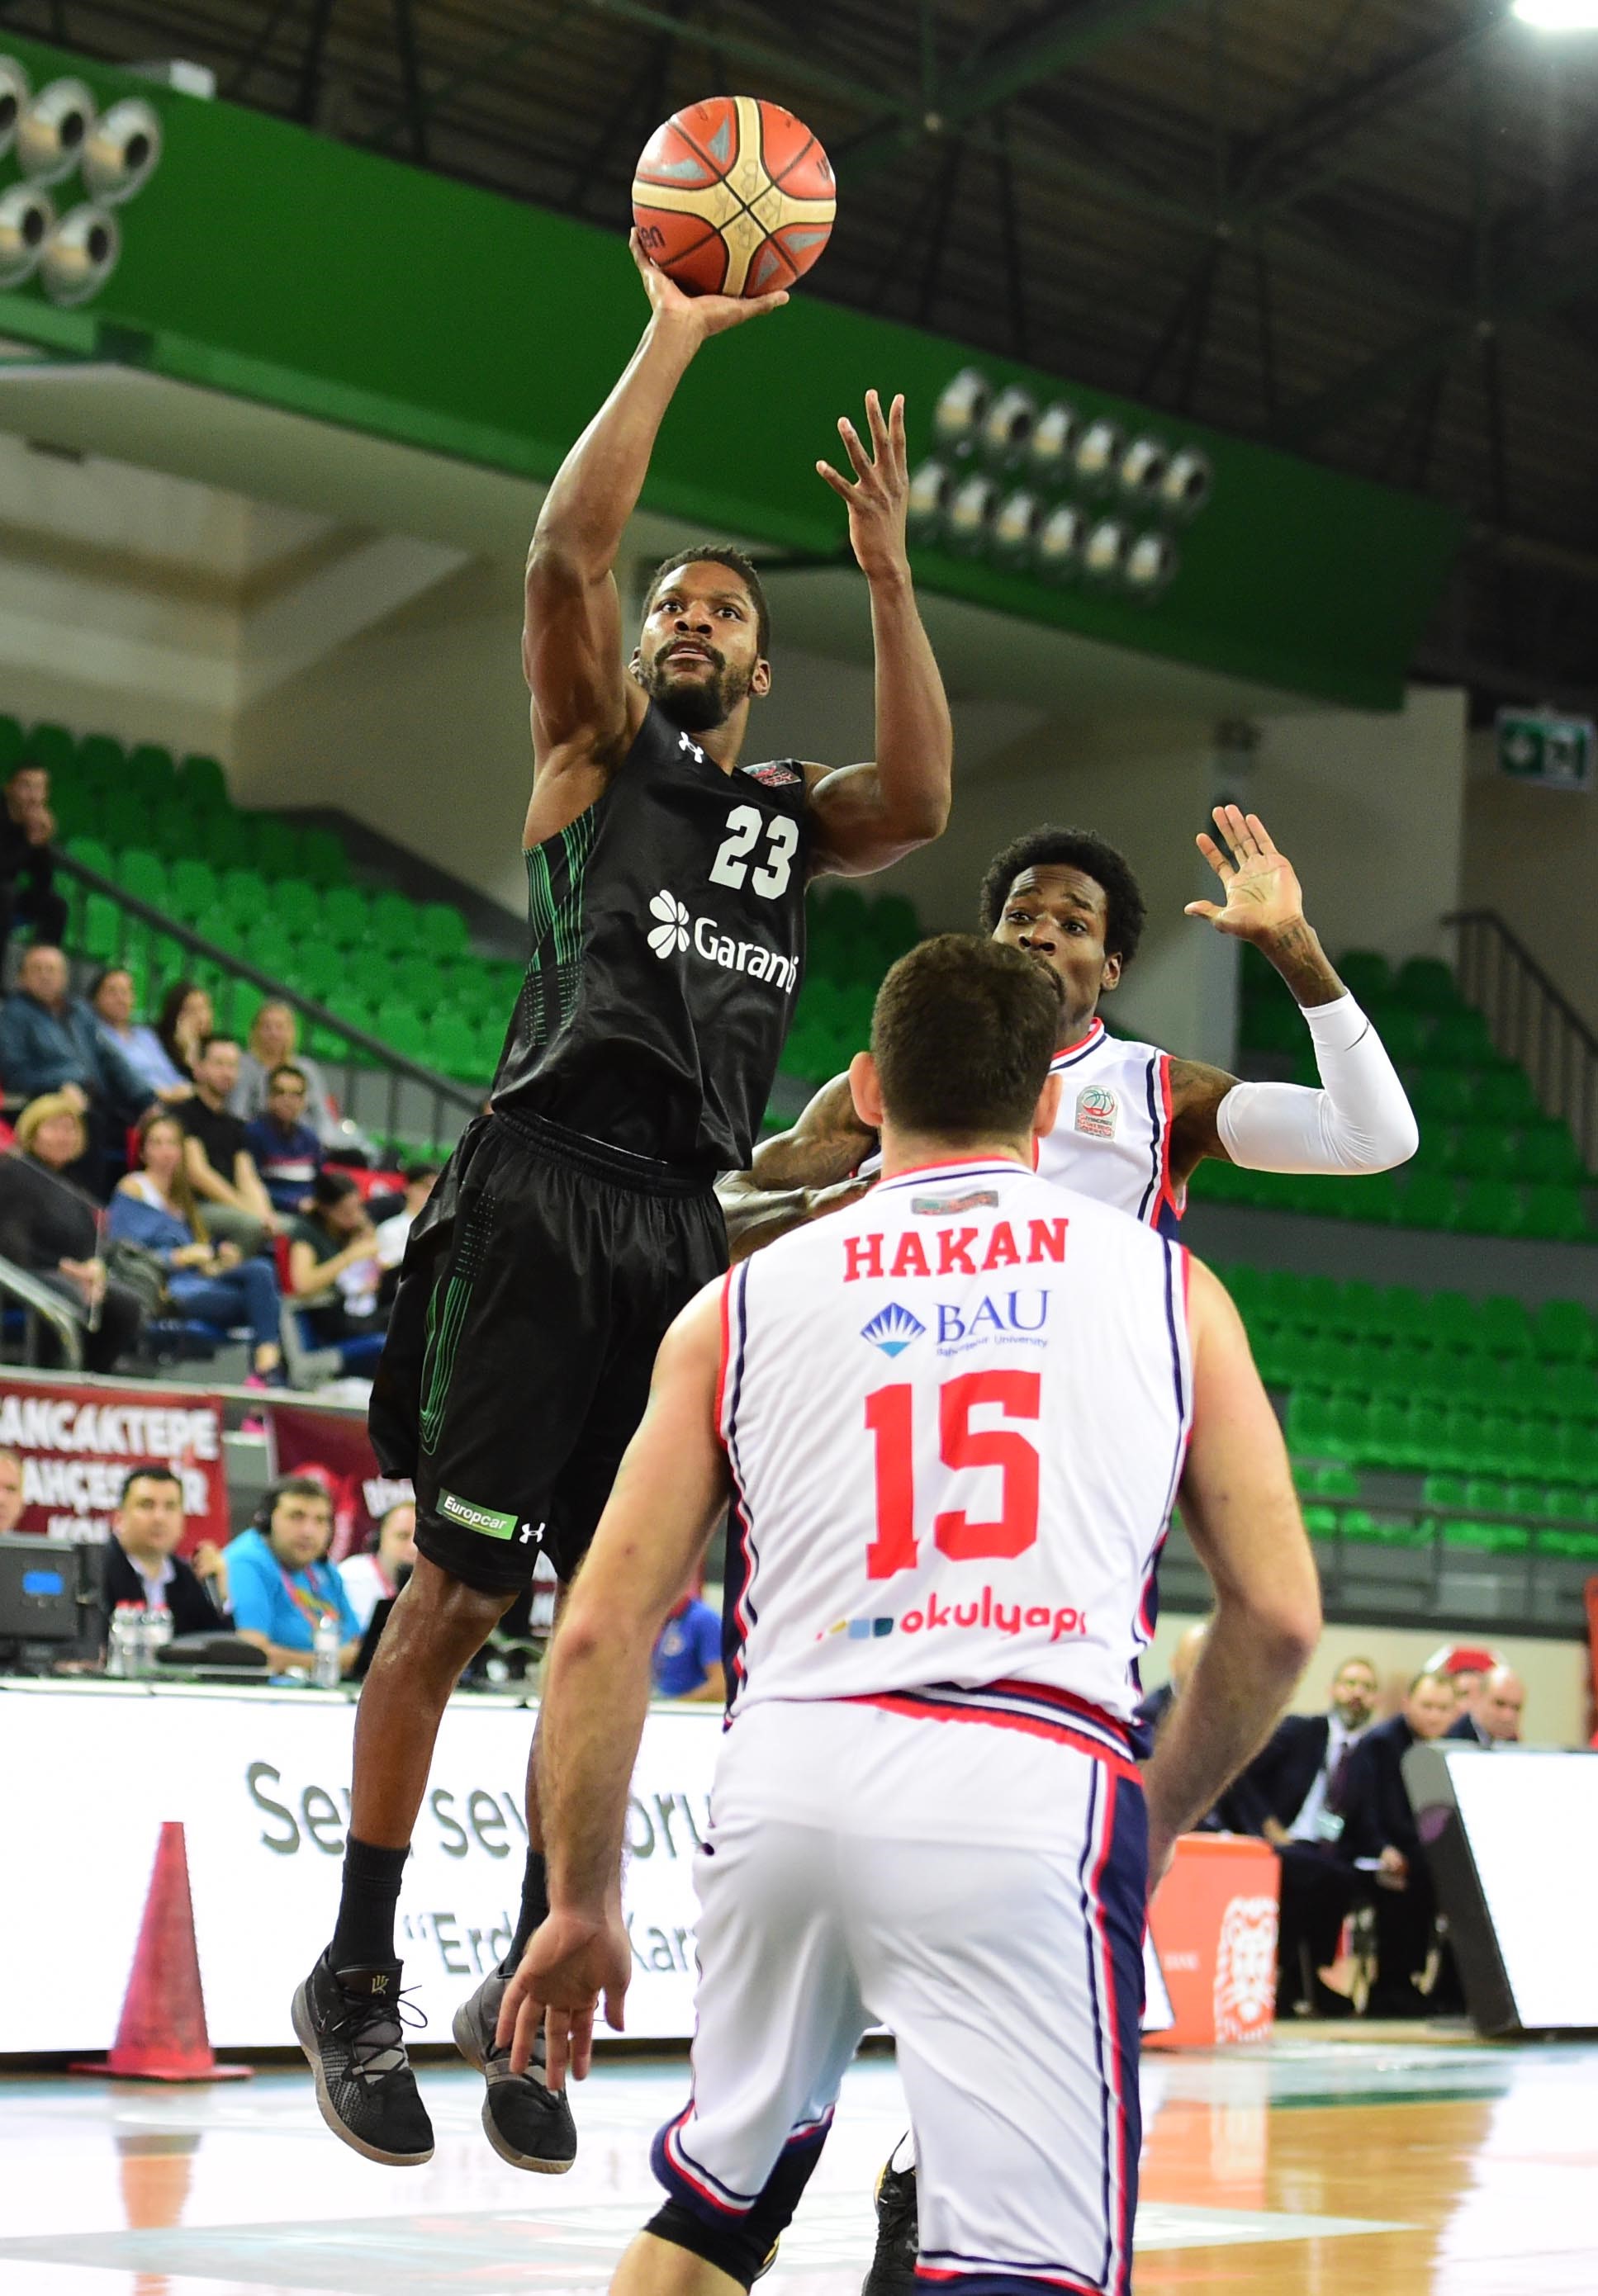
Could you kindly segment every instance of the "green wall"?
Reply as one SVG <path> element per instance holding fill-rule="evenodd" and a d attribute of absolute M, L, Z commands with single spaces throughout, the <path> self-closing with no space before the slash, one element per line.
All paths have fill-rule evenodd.
<path fill-rule="evenodd" d="M 548 480 L 630 356 L 645 312 L 621 230 L 603 231 L 350 148 L 263 114 L 175 94 L 32 41 L 3 41 L 40 83 L 70 70 L 104 98 L 141 92 L 162 111 L 168 144 L 161 171 L 123 213 L 124 257 L 107 289 L 78 312 L 54 311 L 36 284 L 0 298 L 0 332 L 131 365 L 538 480 Z M 1339 475 L 1273 450 L 1156 416 L 1066 383 L 1077 404 L 1207 447 L 1217 471 L 1213 501 L 1182 538 L 1182 570 L 1152 606 L 1042 583 L 929 550 L 916 560 L 924 586 L 1114 643 L 1348 704 L 1396 707 L 1409 655 L 1436 603 L 1459 536 L 1459 521 L 1440 505 Z M 937 390 L 970 354 L 950 340 L 846 310 L 801 292 L 783 312 L 711 343 L 685 381 L 660 441 L 644 501 L 654 510 L 806 553 L 842 548 L 843 512 L 812 472 L 817 455 L 836 455 L 836 415 L 854 413 L 868 385 L 907 393 L 913 443 L 924 446 Z M 1054 394 L 1062 379 L 983 360 L 988 372 Z"/>

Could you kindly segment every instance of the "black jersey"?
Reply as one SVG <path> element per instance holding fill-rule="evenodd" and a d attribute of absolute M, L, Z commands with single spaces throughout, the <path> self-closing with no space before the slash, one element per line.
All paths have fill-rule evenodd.
<path fill-rule="evenodd" d="M 748 765 L 726 774 L 652 703 L 627 754 L 598 800 L 566 828 L 527 853 L 531 956 L 493 1085 L 492 1103 L 656 1162 L 718 1169 L 747 1168 L 789 1024 L 803 963 L 807 828 L 803 773 L 795 762 Z"/>

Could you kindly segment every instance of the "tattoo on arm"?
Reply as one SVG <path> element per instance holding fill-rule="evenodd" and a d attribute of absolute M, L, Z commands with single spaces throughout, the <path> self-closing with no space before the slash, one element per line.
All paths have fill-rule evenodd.
<path fill-rule="evenodd" d="M 1203 1062 L 1172 1059 L 1170 1069 L 1172 1100 L 1171 1168 L 1173 1179 L 1181 1185 L 1205 1157 L 1231 1161 L 1219 1136 L 1216 1120 L 1220 1104 L 1238 1079 L 1228 1072 Z"/>

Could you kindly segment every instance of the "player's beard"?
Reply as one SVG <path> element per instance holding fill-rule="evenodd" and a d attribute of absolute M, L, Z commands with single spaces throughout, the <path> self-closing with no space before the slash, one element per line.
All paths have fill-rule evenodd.
<path fill-rule="evenodd" d="M 682 731 L 692 734 L 709 731 L 724 723 L 749 690 L 749 679 L 729 669 L 723 657 L 713 649 L 705 649 L 713 667 L 710 676 L 673 678 L 670 660 L 659 655 L 645 672 L 643 684 L 661 711 Z"/>

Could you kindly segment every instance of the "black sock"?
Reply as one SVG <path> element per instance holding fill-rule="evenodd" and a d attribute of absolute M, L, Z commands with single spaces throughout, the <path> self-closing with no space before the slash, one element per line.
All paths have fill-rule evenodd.
<path fill-rule="evenodd" d="M 330 1951 L 333 1969 L 366 1968 L 393 1963 L 397 1957 L 394 1938 L 395 1915 L 408 1848 L 391 1849 L 366 1844 L 351 1835 L 347 1838 L 340 1906 Z"/>
<path fill-rule="evenodd" d="M 530 1939 L 548 1914 L 546 1863 L 542 1853 L 530 1849 L 527 1854 L 519 1916 L 512 1944 L 499 1965 L 499 1974 L 513 1975 Z"/>

